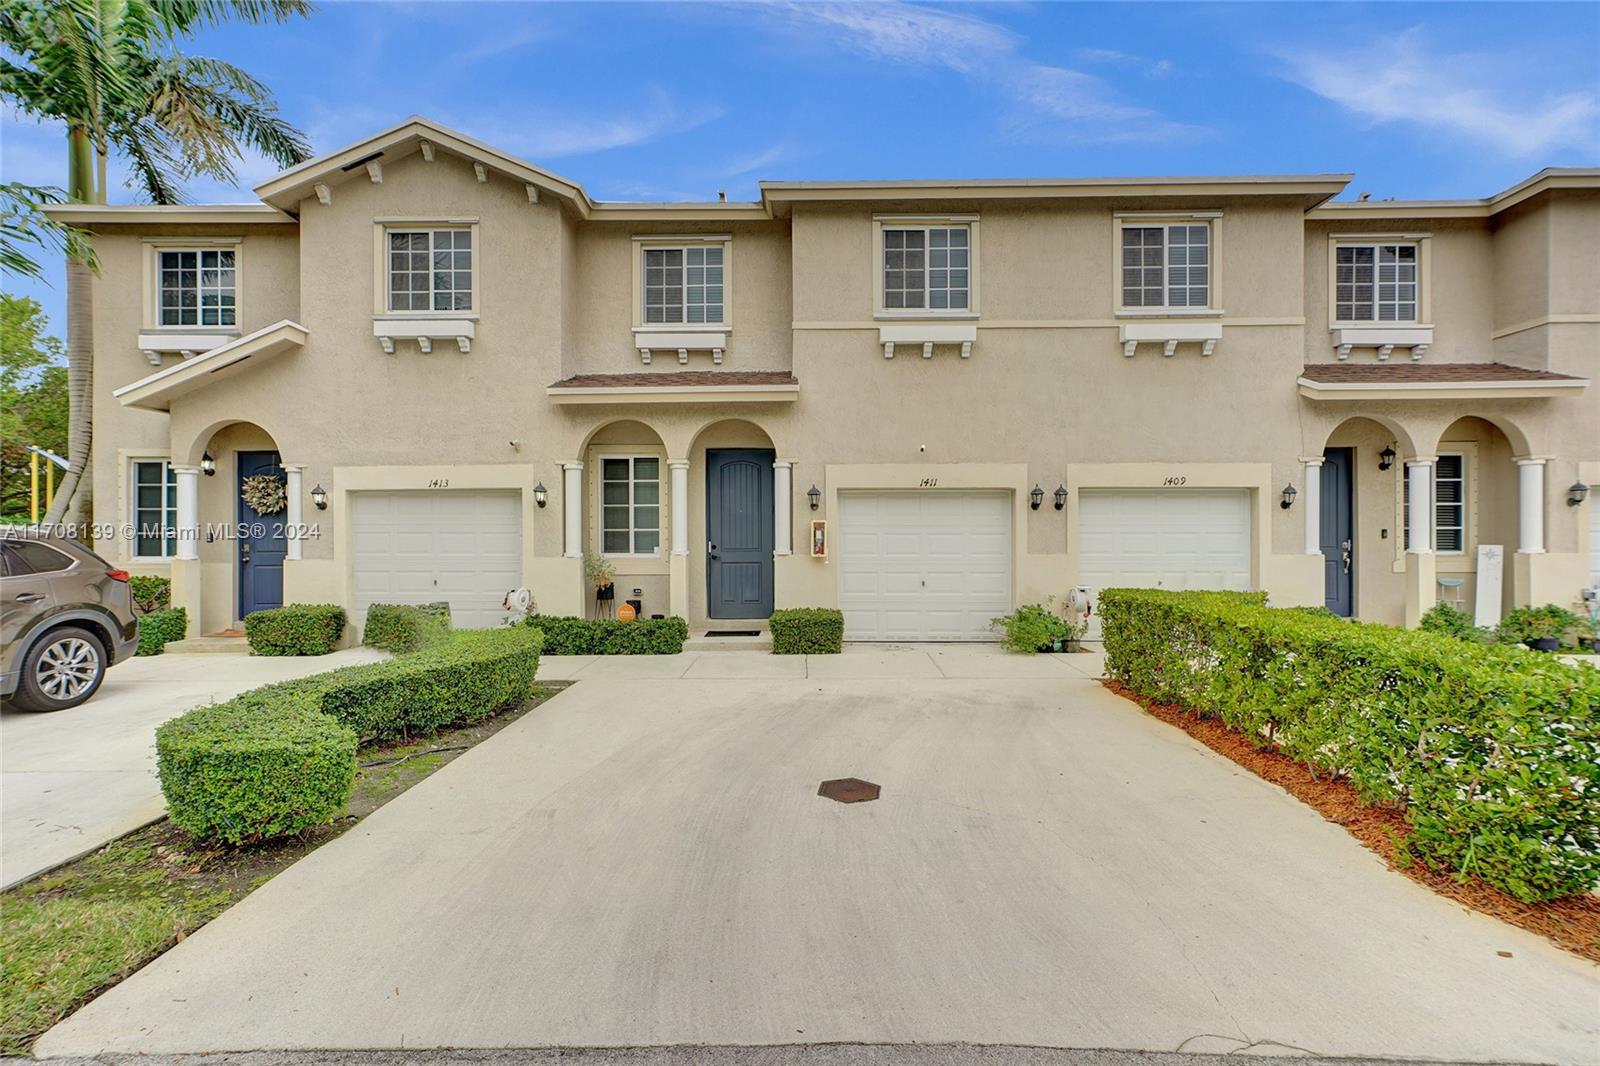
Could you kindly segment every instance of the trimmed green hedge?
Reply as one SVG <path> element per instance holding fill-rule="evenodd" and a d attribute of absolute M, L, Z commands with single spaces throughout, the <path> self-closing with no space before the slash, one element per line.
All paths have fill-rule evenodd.
<path fill-rule="evenodd" d="M 362 635 L 362 644 L 397 653 L 413 652 L 446 636 L 450 631 L 448 603 L 423 605 L 404 605 L 374 604 L 368 607 Z"/>
<path fill-rule="evenodd" d="M 198 708 L 160 726 L 156 732 L 159 774 L 171 821 L 195 837 L 239 846 L 291 834 L 332 821 L 344 808 L 356 779 L 356 732 L 318 711 L 306 692 L 284 691 L 286 685 L 248 692 L 227 702 Z"/>
<path fill-rule="evenodd" d="M 1402 803 L 1413 831 L 1406 848 L 1432 867 L 1477 875 L 1521 900 L 1546 900 L 1585 892 L 1600 883 L 1600 671 L 1510 647 L 1473 644 L 1448 636 L 1278 610 L 1226 593 L 1103 590 L 1099 598 L 1109 673 L 1142 696 L 1220 719 L 1229 726 L 1322 772 L 1347 778 L 1368 802 Z"/>
<path fill-rule="evenodd" d="M 257 688 L 226 702 L 192 710 L 157 729 L 158 771 L 172 821 L 194 836 L 239 846 L 290 834 L 327 823 L 343 811 L 355 778 L 357 748 L 370 740 L 430 733 L 446 725 L 478 721 L 531 697 L 542 638 L 536 631 L 509 629 L 457 632 L 416 653 Z"/>
<path fill-rule="evenodd" d="M 570 616 L 529 615 L 523 624 L 544 632 L 544 655 L 666 655 L 680 653 L 688 636 L 687 622 L 681 617 L 627 621 L 608 619 L 586 619 Z"/>
<path fill-rule="evenodd" d="M 842 611 L 824 608 L 793 608 L 774 610 L 769 621 L 773 654 L 837 654 L 842 652 L 844 622 Z"/>
<path fill-rule="evenodd" d="M 147 614 L 170 607 L 171 578 L 155 575 L 135 575 L 129 578 L 130 591 L 135 611 L 140 614 Z"/>
<path fill-rule="evenodd" d="M 344 608 L 331 604 L 312 605 L 294 604 L 278 608 L 254 612 L 244 619 L 247 639 L 252 650 L 256 655 L 271 656 L 318 655 L 330 653 L 336 649 L 346 622 Z"/>
<path fill-rule="evenodd" d="M 187 627 L 187 617 L 185 608 L 180 607 L 152 611 L 139 616 L 138 644 L 137 655 L 150 656 L 162 654 L 165 643 L 184 639 Z"/>

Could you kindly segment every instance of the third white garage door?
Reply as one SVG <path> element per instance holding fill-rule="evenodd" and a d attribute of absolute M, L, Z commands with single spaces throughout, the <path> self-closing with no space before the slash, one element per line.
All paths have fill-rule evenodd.
<path fill-rule="evenodd" d="M 520 494 L 514 491 L 452 492 L 360 492 L 351 494 L 354 595 L 357 625 L 364 624 L 365 609 L 373 603 L 420 603 L 448 600 L 456 628 L 486 628 L 501 621 L 504 593 L 522 584 Z"/>
<path fill-rule="evenodd" d="M 1011 497 L 1005 493 L 962 493 L 933 490 L 921 492 L 841 492 L 837 540 L 841 609 L 845 617 L 845 638 L 853 640 L 982 641 L 997 639 L 989 620 L 1010 610 L 1012 554 Z"/>
<path fill-rule="evenodd" d="M 1251 540 L 1249 494 L 1243 490 L 1084 490 L 1079 493 L 1078 530 L 1079 583 L 1088 586 L 1093 594 L 1106 587 L 1158 587 L 1172 589 L 1248 590 L 1251 586 Z M 1089 636 L 1098 636 L 1098 624 L 1092 624 Z"/>

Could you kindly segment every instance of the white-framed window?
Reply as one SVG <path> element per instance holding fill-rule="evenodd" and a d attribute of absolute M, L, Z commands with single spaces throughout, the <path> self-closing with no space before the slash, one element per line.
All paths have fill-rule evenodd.
<path fill-rule="evenodd" d="M 659 556 L 661 541 L 661 485 L 660 476 L 661 460 L 655 456 L 603 456 L 601 461 L 600 533 L 602 554 L 609 556 Z"/>
<path fill-rule="evenodd" d="M 1121 306 L 1126 309 L 1209 308 L 1211 292 L 1211 225 L 1203 219 L 1175 222 L 1124 222 L 1121 228 Z"/>
<path fill-rule="evenodd" d="M 882 225 L 882 306 L 885 311 L 922 310 L 933 312 L 968 312 L 971 307 L 971 227 L 967 224 L 895 224 Z"/>
<path fill-rule="evenodd" d="M 678 246 L 645 246 L 642 252 L 642 303 L 643 323 L 647 325 L 687 324 L 692 325 L 723 325 L 726 321 L 726 248 L 721 242 Z"/>
<path fill-rule="evenodd" d="M 133 537 L 132 554 L 139 558 L 172 558 L 177 552 L 177 480 L 168 460 L 151 458 L 132 460 L 130 473 L 131 516 Z"/>
<path fill-rule="evenodd" d="M 1334 318 L 1341 322 L 1409 323 L 1417 321 L 1420 287 L 1420 247 L 1416 241 L 1380 242 L 1369 243 L 1337 243 L 1334 255 Z"/>
<path fill-rule="evenodd" d="M 1467 465 L 1464 453 L 1440 453 L 1433 469 L 1434 514 L 1433 551 L 1443 554 L 1463 554 L 1467 547 L 1468 518 Z M 1404 546 L 1410 543 L 1410 480 L 1402 474 Z"/>
<path fill-rule="evenodd" d="M 237 325 L 237 254 L 234 248 L 162 248 L 156 249 L 156 323 L 162 327 L 228 327 Z"/>
<path fill-rule="evenodd" d="M 469 227 L 392 227 L 386 230 L 388 289 L 387 310 L 394 312 L 460 312 L 473 310 L 473 230 Z"/>

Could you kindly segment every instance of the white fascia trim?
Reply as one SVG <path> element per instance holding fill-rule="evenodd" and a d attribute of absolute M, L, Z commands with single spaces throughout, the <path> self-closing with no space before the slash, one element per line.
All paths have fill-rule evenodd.
<path fill-rule="evenodd" d="M 636 242 L 669 244 L 674 243 L 723 243 L 730 242 L 734 237 L 730 234 L 633 234 L 630 239 Z"/>
<path fill-rule="evenodd" d="M 629 404 L 702 403 L 786 403 L 798 400 L 799 384 L 773 384 L 767 385 L 593 387 L 547 387 L 546 392 L 552 401 L 559 404 Z"/>
<path fill-rule="evenodd" d="M 874 222 L 901 223 L 940 222 L 968 223 L 980 221 L 980 216 L 976 214 L 949 214 L 935 213 L 901 214 L 874 214 L 872 217 Z"/>
<path fill-rule="evenodd" d="M 1224 309 L 1196 308 L 1120 308 L 1114 313 L 1117 318 L 1173 319 L 1206 318 L 1219 318 L 1225 315 Z"/>
<path fill-rule="evenodd" d="M 1455 382 L 1322 382 L 1302 376 L 1296 380 L 1301 394 L 1314 398 L 1343 398 L 1356 399 L 1386 394 L 1398 398 L 1420 399 L 1479 398 L 1554 395 L 1559 391 L 1584 389 L 1590 384 L 1589 379 Z"/>
<path fill-rule="evenodd" d="M 1222 218 L 1224 213 L 1220 210 L 1198 211 L 1115 211 L 1112 216 L 1117 219 L 1149 220 L 1164 219 L 1185 219 L 1206 220 Z"/>
<path fill-rule="evenodd" d="M 915 343 L 919 342 L 950 343 L 975 342 L 977 335 L 977 325 L 952 323 L 917 323 L 919 324 L 885 325 L 879 327 L 879 343 Z"/>

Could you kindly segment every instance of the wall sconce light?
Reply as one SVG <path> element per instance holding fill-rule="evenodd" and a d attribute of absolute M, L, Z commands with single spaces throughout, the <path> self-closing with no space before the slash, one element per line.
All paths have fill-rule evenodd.
<path fill-rule="evenodd" d="M 1029 493 L 1030 505 L 1033 510 L 1038 510 L 1041 506 L 1044 494 L 1042 487 L 1037 483 Z"/>
<path fill-rule="evenodd" d="M 542 508 L 546 507 L 548 500 L 548 490 L 541 480 L 534 488 L 533 493 L 535 502 L 538 508 Z"/>
<path fill-rule="evenodd" d="M 200 465 L 203 472 L 207 477 L 214 476 L 216 467 L 215 460 L 208 450 L 203 455 Z"/>
<path fill-rule="evenodd" d="M 1379 452 L 1379 467 L 1380 471 L 1386 471 L 1392 468 L 1397 453 L 1392 446 L 1386 446 Z"/>
<path fill-rule="evenodd" d="M 1589 490 L 1589 486 L 1581 482 L 1576 482 L 1568 488 L 1567 499 L 1567 505 L 1574 507 L 1579 506 L 1587 497 Z"/>
<path fill-rule="evenodd" d="M 1064 484 L 1060 484 L 1053 494 L 1054 500 L 1054 506 L 1057 511 L 1063 510 L 1066 504 L 1068 494 Z"/>
<path fill-rule="evenodd" d="M 1282 489 L 1280 508 L 1287 509 L 1291 508 L 1297 495 L 1297 490 L 1293 484 L 1289 483 Z"/>
<path fill-rule="evenodd" d="M 819 509 L 821 494 L 815 483 L 806 493 L 809 503 L 810 508 L 813 512 Z"/>
<path fill-rule="evenodd" d="M 319 483 L 311 490 L 310 495 L 315 508 L 320 511 L 326 510 L 328 501 L 327 493 Z"/>

